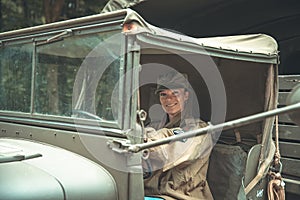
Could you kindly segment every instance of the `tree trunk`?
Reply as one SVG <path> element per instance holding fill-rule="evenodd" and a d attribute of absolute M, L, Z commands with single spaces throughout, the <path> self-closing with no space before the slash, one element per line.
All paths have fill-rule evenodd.
<path fill-rule="evenodd" d="M 58 76 L 58 72 L 59 64 L 55 64 L 51 65 L 48 65 L 47 77 L 48 85 L 49 105 L 50 112 L 53 114 L 59 114 L 59 97 Z M 47 24 L 48 23 L 55 22 L 59 20 L 61 15 L 64 4 L 64 0 L 44 0 L 45 19 Z"/>
<path fill-rule="evenodd" d="M 3 23 L 2 10 L 2 0 L 0 0 L 0 29 L 1 31 L 3 27 Z"/>
<path fill-rule="evenodd" d="M 31 24 L 27 22 L 29 21 L 28 8 L 27 1 L 25 0 L 23 0 L 22 4 L 23 2 L 23 8 L 24 18 L 26 21 L 26 23 Z"/>
<path fill-rule="evenodd" d="M 49 23 L 58 21 L 60 18 L 61 14 L 64 4 L 64 0 L 44 0 L 44 4 L 45 16 L 46 23 Z"/>

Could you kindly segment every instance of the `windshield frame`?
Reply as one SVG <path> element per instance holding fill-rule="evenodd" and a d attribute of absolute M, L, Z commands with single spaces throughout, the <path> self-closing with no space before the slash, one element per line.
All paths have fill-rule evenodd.
<path fill-rule="evenodd" d="M 26 124 L 31 122 L 26 119 L 49 121 L 54 121 L 60 123 L 61 126 L 77 126 L 77 122 L 80 125 L 95 126 L 96 123 L 100 130 L 104 128 L 124 129 L 124 119 L 123 108 L 120 108 L 120 112 L 117 121 L 113 121 L 88 119 L 80 119 L 76 118 L 76 122 L 74 125 L 74 118 L 57 115 L 47 115 L 38 113 L 34 113 L 34 88 L 36 64 L 36 47 L 41 44 L 44 45 L 50 44 L 61 40 L 68 37 L 84 35 L 105 32 L 111 32 L 116 31 L 121 34 L 123 20 L 125 15 L 121 13 L 108 20 L 98 15 L 62 22 L 35 27 L 22 30 L 11 31 L 0 35 L 5 36 L 1 38 L 1 46 L 6 47 L 6 46 L 32 44 L 33 48 L 32 57 L 32 67 L 31 82 L 31 107 L 29 113 L 16 111 L 4 110 L 0 110 L 0 115 L 8 117 L 11 119 L 22 121 Z M 125 49 L 123 39 L 120 43 L 121 53 L 123 57 Z M 122 76 L 124 67 L 120 66 L 120 76 Z M 125 87 L 121 81 L 119 85 L 120 90 Z M 119 96 L 120 102 L 125 96 Z M 124 65 L 124 62 L 120 62 L 120 65 Z M 119 94 L 123 94 L 122 90 Z"/>

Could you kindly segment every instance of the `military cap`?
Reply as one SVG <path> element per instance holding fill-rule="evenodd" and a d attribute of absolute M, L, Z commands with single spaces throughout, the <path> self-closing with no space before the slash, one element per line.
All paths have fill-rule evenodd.
<path fill-rule="evenodd" d="M 157 88 L 155 92 L 155 94 L 157 94 L 163 90 L 168 89 L 174 89 L 183 88 L 188 89 L 189 84 L 187 79 L 187 75 L 186 74 L 182 74 L 178 72 L 172 71 L 172 72 L 161 75 L 157 80 Z"/>

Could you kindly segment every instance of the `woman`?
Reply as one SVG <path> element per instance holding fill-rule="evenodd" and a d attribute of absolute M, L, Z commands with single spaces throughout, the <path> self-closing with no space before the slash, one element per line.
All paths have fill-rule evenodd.
<path fill-rule="evenodd" d="M 213 199 L 206 178 L 207 169 L 208 165 L 208 161 L 212 146 L 211 138 L 209 134 L 187 139 L 156 147 L 150 149 L 149 159 L 144 162 L 150 171 L 144 181 L 146 195 L 163 197 L 165 199 Z M 153 122 L 146 129 L 146 141 L 152 141 L 178 134 L 184 134 L 184 132 L 198 128 L 205 127 L 207 124 L 201 120 L 193 118 L 189 88 L 187 79 L 181 73 L 171 72 L 160 77 L 157 82 L 157 87 L 156 94 L 158 94 L 161 105 L 166 114 L 163 119 L 158 123 Z"/>

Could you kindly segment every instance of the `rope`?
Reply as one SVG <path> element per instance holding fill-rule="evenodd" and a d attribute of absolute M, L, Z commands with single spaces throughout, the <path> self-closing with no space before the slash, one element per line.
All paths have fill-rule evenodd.
<path fill-rule="evenodd" d="M 269 171 L 269 177 L 268 190 L 267 188 L 268 194 L 268 199 L 271 200 L 285 200 L 285 187 L 284 189 L 285 184 L 280 173 L 281 173 L 282 167 L 282 165 L 280 161 L 279 140 L 278 120 L 278 119 L 278 117 L 276 114 L 275 119 L 276 128 L 275 135 L 275 144 L 276 148 L 274 158 L 274 170 L 276 170 L 276 167 L 279 166 L 278 172 Z"/>
<path fill-rule="evenodd" d="M 269 174 L 270 180 L 268 186 L 268 199 L 271 200 L 285 200 L 285 191 L 284 187 L 285 185 L 280 174 L 281 173 L 270 172 Z"/>
<path fill-rule="evenodd" d="M 276 126 L 275 135 L 275 142 L 276 148 L 274 161 L 275 165 L 278 165 L 280 162 L 280 158 L 279 143 L 279 136 L 278 121 L 278 115 L 276 115 L 275 118 L 275 126 L 276 124 L 275 128 Z"/>

